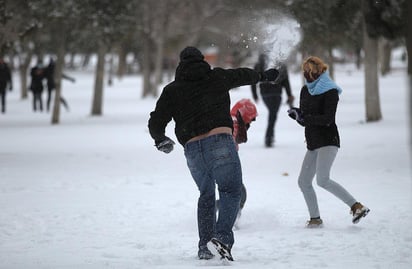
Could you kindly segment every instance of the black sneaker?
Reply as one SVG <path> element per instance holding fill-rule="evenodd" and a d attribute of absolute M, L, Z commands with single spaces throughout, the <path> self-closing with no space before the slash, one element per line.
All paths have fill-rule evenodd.
<path fill-rule="evenodd" d="M 230 261 L 234 261 L 234 260 L 231 254 L 231 248 L 219 240 L 215 238 L 213 238 L 212 237 L 211 242 L 216 249 L 219 254 L 220 254 L 222 259 L 226 259 Z"/>
<path fill-rule="evenodd" d="M 198 255 L 199 259 L 204 260 L 208 260 L 213 258 L 214 256 L 211 252 L 207 247 L 208 246 L 200 246 L 198 251 Z"/>
<path fill-rule="evenodd" d="M 265 141 L 265 147 L 268 148 L 272 148 L 274 145 L 273 138 L 266 138 Z"/>

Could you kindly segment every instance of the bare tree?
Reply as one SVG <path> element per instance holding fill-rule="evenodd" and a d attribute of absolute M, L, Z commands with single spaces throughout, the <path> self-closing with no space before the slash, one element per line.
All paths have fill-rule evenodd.
<path fill-rule="evenodd" d="M 379 56 L 380 70 L 380 74 L 383 76 L 389 73 L 391 69 L 391 58 L 392 46 L 392 42 L 389 40 L 385 38 L 381 38 L 379 41 L 378 50 L 379 48 Z"/>
<path fill-rule="evenodd" d="M 412 56 L 412 17 L 411 19 L 412 13 L 412 1 L 407 1 L 406 16 L 407 20 L 406 31 L 406 45 L 408 56 L 408 71 L 407 69 L 408 76 L 409 92 L 408 90 L 409 98 L 409 128 L 410 142 L 409 140 L 411 154 L 412 156 Z M 412 166 L 412 157 L 411 159 L 411 168 Z"/>
<path fill-rule="evenodd" d="M 155 20 L 154 30 L 152 34 L 152 37 L 156 46 L 156 52 L 154 62 L 154 93 L 157 97 L 158 89 L 158 85 L 162 82 L 163 74 L 163 70 L 164 48 L 167 36 L 167 24 L 169 23 L 171 14 L 173 14 L 170 11 L 178 2 L 171 0 L 167 1 L 160 1 L 158 7 L 155 12 L 155 17 L 159 19 Z"/>
<path fill-rule="evenodd" d="M 188 45 L 198 46 L 202 36 L 208 32 L 207 27 L 212 24 L 212 18 L 226 6 L 222 0 L 202 1 L 191 1 L 165 0 L 157 1 L 146 0 L 139 1 L 140 23 L 138 27 L 141 38 L 143 52 L 142 57 L 143 87 L 142 97 L 158 95 L 158 87 L 162 80 L 165 54 L 165 50 L 173 51 L 175 56 L 176 50 L 179 50 Z M 171 13 L 172 8 L 175 12 Z"/>
<path fill-rule="evenodd" d="M 54 79 L 55 88 L 54 90 L 55 94 L 51 118 L 51 124 L 60 124 L 60 108 L 62 92 L 62 77 L 66 53 L 67 51 L 70 36 L 74 34 L 74 30 L 80 25 L 81 11 L 81 3 L 75 1 L 73 2 L 57 2 L 45 0 L 39 0 L 37 3 L 36 14 L 37 20 L 41 23 L 42 27 L 39 29 L 45 37 L 45 41 L 39 42 L 43 45 L 42 52 L 47 48 L 49 49 L 48 53 L 55 53 L 56 55 L 53 77 L 49 77 L 48 79 Z"/>
<path fill-rule="evenodd" d="M 379 121 L 382 117 L 380 105 L 379 91 L 378 68 L 378 39 L 370 37 L 366 31 L 366 27 L 365 26 L 364 35 L 364 61 L 365 65 L 364 69 L 365 79 L 365 94 L 366 116 L 366 121 Z"/>
<path fill-rule="evenodd" d="M 97 62 L 95 74 L 95 81 L 93 95 L 92 104 L 91 115 L 95 116 L 99 116 L 102 115 L 103 111 L 103 99 L 104 75 L 105 69 L 104 71 L 105 64 L 106 46 L 103 42 L 99 42 L 98 50 L 97 55 Z"/>
<path fill-rule="evenodd" d="M 153 6 L 155 2 L 148 0 L 143 0 L 141 4 L 139 11 L 142 12 L 141 16 L 142 20 L 141 23 L 138 27 L 142 41 L 143 56 L 142 61 L 143 83 L 143 88 L 142 97 L 145 97 L 149 95 L 156 96 L 156 93 L 153 86 L 152 74 L 153 66 L 153 53 L 152 46 L 153 42 L 151 38 L 151 34 L 153 26 L 152 24 L 153 20 Z"/>
<path fill-rule="evenodd" d="M 378 39 L 384 37 L 389 39 L 393 39 L 400 36 L 405 38 L 406 34 L 405 29 L 406 24 L 405 22 L 406 18 L 404 10 L 406 9 L 406 2 L 410 2 L 404 0 L 384 1 L 362 0 L 362 10 L 364 17 L 364 41 L 365 63 L 365 90 L 366 112 L 366 121 L 369 122 L 378 121 L 382 119 L 382 115 L 380 107 L 379 87 L 378 78 Z"/>
<path fill-rule="evenodd" d="M 18 42 L 15 43 L 15 49 L 17 50 L 18 68 L 20 80 L 20 95 L 21 99 L 26 99 L 28 96 L 28 71 L 33 55 L 33 46 L 30 41 L 25 38 L 21 38 Z"/>
<path fill-rule="evenodd" d="M 57 43 L 57 61 L 56 61 L 54 77 L 56 90 L 55 90 L 54 103 L 51 122 L 53 124 L 59 124 L 60 120 L 60 102 L 62 90 L 62 77 L 64 62 L 64 58 L 66 51 L 66 34 L 67 30 L 63 22 L 61 17 L 56 24 L 62 27 L 59 29 L 64 29 L 59 36 Z"/>
<path fill-rule="evenodd" d="M 36 27 L 37 26 L 36 22 L 30 12 L 31 6 L 27 1 L 0 0 L 0 57 L 2 57 L 12 49 L 17 50 L 17 56 L 19 60 L 19 70 L 21 81 L 21 98 L 23 99 L 27 98 L 27 71 L 32 55 L 32 46 L 29 46 L 30 39 L 28 38 Z"/>
<path fill-rule="evenodd" d="M 158 95 L 158 84 L 162 83 L 165 45 L 167 42 L 168 32 L 171 28 L 176 26 L 171 24 L 171 15 L 176 13 L 169 12 L 171 9 L 178 10 L 182 7 L 185 1 L 171 0 L 162 0 L 158 1 L 144 0 L 145 1 L 140 1 L 139 12 L 141 12 L 141 18 L 140 25 L 138 25 L 139 33 L 142 39 L 142 44 L 143 54 L 142 61 L 143 83 L 143 88 L 142 97 Z"/>
<path fill-rule="evenodd" d="M 406 15 L 405 16 L 407 21 L 406 30 L 405 29 L 406 35 L 406 45 L 408 57 L 408 74 L 410 79 L 412 79 L 412 1 L 407 1 Z"/>
<path fill-rule="evenodd" d="M 380 105 L 379 89 L 378 68 L 378 38 L 375 36 L 371 36 L 368 31 L 368 27 L 366 19 L 372 12 L 369 0 L 363 0 L 362 5 L 362 9 L 365 15 L 364 30 L 363 48 L 365 53 L 364 60 L 365 65 L 364 69 L 365 79 L 365 94 L 366 116 L 366 121 L 369 122 L 378 121 L 382 119 L 382 115 Z"/>
<path fill-rule="evenodd" d="M 20 1 L 4 0 L 0 0 L 0 57 L 3 57 L 6 51 L 12 47 L 13 42 L 17 40 L 21 37 L 27 34 L 34 26 L 30 22 L 30 18 L 28 17 L 24 18 L 24 15 L 27 15 L 29 9 L 26 3 L 20 3 Z M 23 16 L 19 15 L 18 11 L 20 11 L 20 9 Z"/>
<path fill-rule="evenodd" d="M 97 55 L 98 57 L 95 76 L 95 81 L 92 104 L 91 115 L 96 116 L 101 116 L 103 113 L 103 96 L 104 84 L 105 62 L 106 53 L 110 51 L 112 47 L 116 44 L 116 40 L 120 39 L 124 30 L 122 26 L 126 23 L 128 23 L 129 15 L 131 11 L 129 4 L 134 4 L 134 2 L 123 0 L 119 0 L 115 2 L 108 0 L 101 1 L 95 0 L 87 0 L 88 8 L 83 10 L 89 21 L 90 27 L 86 30 L 89 30 L 89 35 L 97 40 Z M 89 15 L 91 13 L 94 15 Z"/>

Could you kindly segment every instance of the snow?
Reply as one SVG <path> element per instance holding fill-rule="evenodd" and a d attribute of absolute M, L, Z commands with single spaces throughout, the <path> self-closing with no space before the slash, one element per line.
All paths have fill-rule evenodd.
<path fill-rule="evenodd" d="M 198 192 L 186 166 L 182 148 L 179 144 L 169 156 L 155 150 L 147 129 L 147 119 L 156 102 L 154 98 L 141 99 L 141 77 L 129 76 L 105 89 L 104 117 L 90 117 L 94 74 L 86 72 L 72 72 L 78 81 L 74 84 L 64 81 L 63 95 L 72 109 L 67 113 L 62 106 L 60 125 L 51 125 L 51 115 L 47 113 L 33 113 L 31 109 L 31 97 L 27 100 L 20 100 L 18 76 L 14 78 L 14 91 L 8 94 L 8 109 L 6 114 L 0 114 L 0 269 L 86 268 L 223 268 L 228 266 L 242 268 L 411 268 L 412 231 L 411 187 L 409 147 L 408 110 L 405 68 L 398 68 L 390 75 L 379 79 L 383 120 L 375 123 L 365 123 L 363 71 L 356 71 L 352 65 L 336 66 L 336 81 L 343 89 L 337 115 L 342 145 L 334 164 L 331 176 L 371 209 L 370 214 L 356 225 L 352 225 L 348 207 L 332 195 L 316 186 L 321 213 L 325 226 L 321 229 L 307 229 L 303 227 L 308 217 L 307 208 L 296 182 L 305 151 L 303 129 L 287 117 L 285 104 L 281 108 L 276 129 L 276 148 L 268 149 L 263 147 L 263 138 L 266 125 L 267 113 L 262 101 L 257 104 L 259 113 L 258 120 L 251 125 L 248 143 L 240 146 L 240 154 L 248 198 L 235 237 L 236 241 L 232 251 L 235 261 L 231 263 L 219 260 L 201 261 L 197 259 L 197 240 L 196 208 Z M 249 87 L 232 91 L 232 102 L 252 96 Z M 299 74 L 291 74 L 292 90 L 297 97 L 302 81 Z M 176 141 L 171 123 L 166 131 Z"/>

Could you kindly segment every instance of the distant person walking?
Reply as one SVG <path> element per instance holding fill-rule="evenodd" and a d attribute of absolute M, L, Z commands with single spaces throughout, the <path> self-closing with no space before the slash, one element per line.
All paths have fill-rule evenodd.
<path fill-rule="evenodd" d="M 233 226 L 235 222 L 241 201 L 242 172 L 236 144 L 232 135 L 233 123 L 230 113 L 230 99 L 229 90 L 244 85 L 249 85 L 257 83 L 261 76 L 258 72 L 248 68 L 227 69 L 213 68 L 205 61 L 202 53 L 196 47 L 188 47 L 180 52 L 180 62 L 176 70 L 175 80 L 164 88 L 156 104 L 155 110 L 151 112 L 148 124 L 150 135 L 154 139 L 157 149 L 169 154 L 173 149 L 174 142 L 165 135 L 165 128 L 172 119 L 175 121 L 175 133 L 179 143 L 183 146 L 188 167 L 200 193 L 197 212 L 199 237 L 198 250 L 198 259 L 211 259 L 213 255 L 206 245 L 210 241 L 224 259 L 232 260 L 231 251 L 234 241 Z M 217 183 L 220 201 L 217 222 L 215 213 L 216 203 L 215 188 Z"/>
<path fill-rule="evenodd" d="M 44 80 L 46 76 L 46 72 L 44 67 L 42 61 L 38 61 L 38 63 L 32 68 L 30 73 L 31 75 L 31 81 L 30 90 L 32 91 L 33 95 L 33 111 L 37 111 L 38 108 L 41 111 L 43 111 L 42 93 L 44 88 L 43 81 Z"/>
<path fill-rule="evenodd" d="M 52 95 L 52 94 L 56 87 L 55 80 L 55 63 L 53 59 L 54 58 L 50 58 L 50 62 L 46 68 L 47 90 L 47 102 L 46 107 L 49 112 Z M 67 111 L 69 111 L 69 107 L 67 102 L 61 95 L 60 97 L 60 101 Z M 74 83 L 75 79 L 71 77 L 64 74 L 62 74 L 62 78 L 66 79 Z"/>
<path fill-rule="evenodd" d="M 1 108 L 1 112 L 4 113 L 6 112 L 6 100 L 7 86 L 9 91 L 11 91 L 13 87 L 12 86 L 12 78 L 10 70 L 8 66 L 1 57 L 0 59 L 0 88 Z"/>
<path fill-rule="evenodd" d="M 265 147 L 273 147 L 275 140 L 275 126 L 279 109 L 282 102 L 282 89 L 285 89 L 287 96 L 287 103 L 291 108 L 293 105 L 294 97 L 292 94 L 289 79 L 287 68 L 285 64 L 281 63 L 277 69 L 271 69 L 273 70 L 267 80 L 259 82 L 260 93 L 262 97 L 263 101 L 269 112 L 267 126 L 265 136 Z M 257 62 L 254 67 L 255 71 L 262 72 L 268 69 L 268 57 L 264 54 L 260 54 Z M 255 102 L 258 102 L 258 97 L 256 83 L 251 86 L 252 90 L 252 94 Z"/>
<path fill-rule="evenodd" d="M 337 183 L 330 178 L 330 171 L 340 146 L 340 139 L 337 126 L 335 122 L 335 116 L 339 99 L 339 95 L 342 91 L 340 87 L 330 78 L 327 70 L 328 66 L 318 57 L 311 56 L 306 59 L 302 65 L 303 74 L 306 81 L 300 92 L 300 108 L 291 108 L 288 112 L 290 117 L 294 119 L 301 125 L 305 127 L 305 135 L 307 147 L 307 151 L 303 161 L 298 181 L 299 186 L 302 192 L 309 211 L 310 219 L 307 223 L 307 227 L 321 227 L 323 222 L 320 216 L 316 194 L 312 184 L 315 175 L 316 173 L 317 184 L 337 197 L 350 207 L 353 223 L 357 223 L 361 218 L 366 216 L 370 210 L 365 206 L 358 202 L 350 193 Z"/>

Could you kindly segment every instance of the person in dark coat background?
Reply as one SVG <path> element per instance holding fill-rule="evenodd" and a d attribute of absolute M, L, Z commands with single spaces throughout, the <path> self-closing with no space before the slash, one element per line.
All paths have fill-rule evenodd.
<path fill-rule="evenodd" d="M 180 52 L 180 62 L 176 70 L 175 79 L 164 88 L 156 104 L 155 110 L 151 112 L 148 124 L 150 135 L 154 139 L 157 149 L 169 154 L 173 149 L 174 142 L 165 135 L 165 129 L 168 123 L 173 119 L 175 123 L 175 134 L 179 142 L 183 146 L 188 167 L 199 190 L 198 209 L 197 213 L 199 234 L 198 255 L 199 259 L 211 259 L 213 255 L 206 245 L 210 241 L 224 259 L 233 260 L 231 249 L 234 243 L 233 227 L 240 206 L 242 179 L 242 172 L 236 144 L 232 136 L 233 122 L 230 113 L 230 99 L 229 90 L 244 85 L 256 84 L 262 75 L 252 69 L 246 68 L 228 69 L 216 68 L 212 69 L 204 59 L 203 55 L 196 47 L 187 47 Z M 220 201 L 218 218 L 216 222 L 215 206 L 216 202 L 215 187 L 217 183 Z"/>
<path fill-rule="evenodd" d="M 339 184 L 330 178 L 330 171 L 340 146 L 340 139 L 337 126 L 335 121 L 335 117 L 340 94 L 342 90 L 329 76 L 327 69 L 328 67 L 319 57 L 311 56 L 306 59 L 302 65 L 302 69 L 305 80 L 305 86 L 302 87 L 300 95 L 300 108 L 292 108 L 288 110 L 289 116 L 294 119 L 301 125 L 305 127 L 305 135 L 307 147 L 307 151 L 302 164 L 298 182 L 300 188 L 302 192 L 309 211 L 310 219 L 307 223 L 307 227 L 311 228 L 316 227 L 321 227 L 323 223 L 320 214 L 316 194 L 312 184 L 315 174 L 318 185 L 334 195 L 349 206 L 352 216 L 352 222 L 357 223 L 361 218 L 366 216 L 370 210 L 365 206 L 358 202 L 350 193 Z"/>
<path fill-rule="evenodd" d="M 48 66 L 47 65 L 45 72 L 46 70 L 47 88 L 47 94 L 48 92 L 46 107 L 47 111 L 49 111 L 53 91 L 55 90 L 55 63 L 52 57 L 50 60 Z M 60 101 L 67 111 L 69 111 L 69 107 L 67 102 L 61 95 L 60 97 Z M 75 79 L 66 75 L 67 74 L 62 74 L 62 78 L 66 79 L 74 83 Z"/>
<path fill-rule="evenodd" d="M 269 112 L 268 119 L 267 127 L 265 135 L 265 147 L 273 147 L 275 139 L 275 125 L 277 120 L 277 116 L 282 100 L 282 89 L 284 88 L 286 92 L 287 96 L 287 103 L 291 108 L 293 105 L 294 97 L 292 94 L 286 64 L 280 63 L 278 68 L 273 70 L 265 81 L 261 81 L 259 84 L 260 91 L 263 101 Z M 260 54 L 257 62 L 254 67 L 255 71 L 261 72 L 265 71 L 269 67 L 268 62 L 268 57 L 264 54 Z M 258 102 L 257 86 L 254 83 L 251 87 L 254 101 Z"/>
<path fill-rule="evenodd" d="M 37 112 L 37 105 L 39 105 L 39 111 L 43 111 L 42 93 L 44 88 L 43 81 L 44 80 L 46 76 L 46 72 L 44 67 L 42 61 L 38 61 L 38 63 L 32 68 L 30 73 L 31 75 L 31 79 L 30 90 L 32 91 L 33 95 L 33 110 Z"/>
<path fill-rule="evenodd" d="M 12 78 L 10 70 L 8 66 L 1 57 L 0 60 L 0 89 L 1 105 L 1 109 L 2 113 L 6 113 L 6 101 L 7 85 L 10 92 L 12 89 Z"/>

